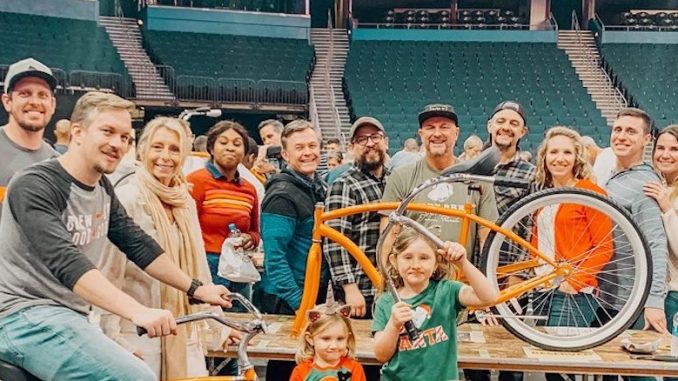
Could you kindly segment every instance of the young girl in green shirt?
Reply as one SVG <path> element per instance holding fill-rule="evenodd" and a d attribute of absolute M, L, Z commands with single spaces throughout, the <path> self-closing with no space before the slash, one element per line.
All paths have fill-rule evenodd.
<path fill-rule="evenodd" d="M 391 294 L 383 292 L 376 301 L 372 329 L 375 339 L 374 351 L 378 361 L 385 363 L 382 369 L 382 381 L 411 380 L 458 380 L 456 333 L 456 316 L 464 306 L 475 307 L 487 306 L 496 299 L 497 293 L 490 285 L 486 277 L 468 261 L 465 248 L 457 243 L 447 241 L 440 250 L 429 240 L 411 229 L 406 228 L 401 231 L 396 238 L 386 266 L 390 277 L 395 283 L 402 301 L 397 304 Z M 412 320 L 421 334 L 417 341 L 410 341 L 403 327 L 405 322 Z M 450 279 L 454 263 L 468 281 L 469 286 Z"/>

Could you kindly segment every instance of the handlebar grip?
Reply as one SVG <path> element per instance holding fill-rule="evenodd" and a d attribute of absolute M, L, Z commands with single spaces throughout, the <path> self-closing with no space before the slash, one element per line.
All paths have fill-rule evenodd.
<path fill-rule="evenodd" d="M 499 186 L 517 188 L 526 189 L 530 188 L 531 183 L 525 180 L 519 179 L 514 179 L 506 177 L 496 177 L 494 181 L 495 186 Z"/>
<path fill-rule="evenodd" d="M 146 329 L 142 327 L 138 326 L 136 327 L 137 335 L 140 336 L 141 336 L 148 333 Z"/>
<path fill-rule="evenodd" d="M 405 330 L 406 330 L 409 341 L 413 343 L 415 342 L 419 339 L 420 335 L 420 334 L 419 330 L 415 326 L 413 321 L 408 321 L 404 323 Z"/>

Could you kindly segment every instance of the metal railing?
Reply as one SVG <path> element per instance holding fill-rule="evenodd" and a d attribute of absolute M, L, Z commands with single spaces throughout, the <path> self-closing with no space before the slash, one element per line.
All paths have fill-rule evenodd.
<path fill-rule="evenodd" d="M 674 32 L 678 31 L 678 25 L 665 26 L 649 25 L 608 25 L 604 26 L 604 30 L 613 31 L 642 31 L 665 32 Z"/>
<path fill-rule="evenodd" d="M 604 86 L 602 89 L 607 98 L 615 101 L 616 111 L 628 105 L 627 100 L 618 88 L 614 84 L 607 71 L 602 68 L 601 63 L 596 51 L 589 46 L 584 44 L 582 38 L 582 34 L 579 22 L 575 11 L 572 12 L 572 29 L 576 32 L 578 55 L 585 60 L 585 71 L 590 74 L 597 74 L 602 76 Z"/>
<path fill-rule="evenodd" d="M 347 147 L 346 137 L 344 135 L 342 131 L 341 120 L 338 112 L 335 95 L 335 89 L 330 80 L 331 63 L 334 57 L 334 28 L 330 28 L 329 31 L 330 41 L 330 45 L 327 58 L 325 62 L 325 69 L 324 73 L 325 85 L 329 92 L 330 98 L 330 106 L 333 126 L 336 128 L 337 135 L 341 140 L 342 146 Z M 331 17 L 329 11 L 327 17 Z"/>
<path fill-rule="evenodd" d="M 315 101 L 314 93 L 314 89 L 312 85 L 313 84 L 309 84 L 309 118 L 311 122 L 315 127 L 318 132 L 321 132 L 319 120 L 319 116 L 317 110 L 317 105 Z"/>
<path fill-rule="evenodd" d="M 378 23 L 364 23 L 362 22 L 358 24 L 358 28 L 385 29 L 426 29 L 449 30 L 535 30 L 552 31 L 557 30 L 557 24 L 550 23 L 532 24 L 478 24 L 424 23 L 388 23 L 384 22 Z"/>
<path fill-rule="evenodd" d="M 78 70 L 69 71 L 67 89 L 71 90 L 96 91 L 111 92 L 126 98 L 131 98 L 134 92 L 131 85 L 131 81 L 127 81 L 123 75 L 116 73 L 108 73 L 92 71 Z"/>
<path fill-rule="evenodd" d="M 216 79 L 212 77 L 189 75 L 180 75 L 176 77 L 176 88 L 174 92 L 178 100 L 191 100 L 212 101 L 216 101 L 217 83 Z"/>
<path fill-rule="evenodd" d="M 224 103 L 256 103 L 257 99 L 257 82 L 251 79 L 231 78 L 218 78 L 217 83 L 218 88 L 216 101 Z"/>
<path fill-rule="evenodd" d="M 295 81 L 269 80 L 259 80 L 257 83 L 257 104 L 280 104 L 303 105 L 308 103 L 308 92 L 306 83 Z"/>
<path fill-rule="evenodd" d="M 52 73 L 57 81 L 56 93 L 63 93 L 70 91 L 85 91 L 94 90 L 114 93 L 123 96 L 129 96 L 129 85 L 125 83 L 122 76 L 116 73 L 107 73 L 92 71 L 72 71 L 68 73 L 62 69 L 52 67 Z M 9 65 L 0 65 L 0 85 L 5 86 L 3 82 L 8 70 Z"/>
<path fill-rule="evenodd" d="M 308 101 L 308 88 L 306 82 L 277 80 L 255 80 L 247 78 L 216 78 L 207 76 L 185 75 L 174 75 L 174 69 L 170 66 L 161 66 L 157 68 L 169 90 L 181 101 L 199 101 L 216 103 L 249 104 L 257 106 L 267 104 L 306 105 Z"/>
<path fill-rule="evenodd" d="M 558 31 L 559 29 L 559 27 L 556 19 L 552 12 L 549 12 L 549 15 L 548 20 L 550 25 L 552 29 L 550 30 Z"/>

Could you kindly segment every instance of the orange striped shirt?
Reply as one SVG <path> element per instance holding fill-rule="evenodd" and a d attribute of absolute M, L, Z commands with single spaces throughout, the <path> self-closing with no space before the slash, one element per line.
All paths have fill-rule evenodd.
<path fill-rule="evenodd" d="M 240 231 L 251 235 L 257 245 L 260 239 L 259 230 L 258 200 L 254 186 L 241 177 L 234 181 L 229 181 L 222 177 L 215 178 L 206 167 L 193 172 L 187 176 L 188 182 L 192 184 L 191 193 L 196 202 L 205 248 L 208 253 L 220 253 L 223 242 L 228 235 L 228 225 L 233 222 Z"/>

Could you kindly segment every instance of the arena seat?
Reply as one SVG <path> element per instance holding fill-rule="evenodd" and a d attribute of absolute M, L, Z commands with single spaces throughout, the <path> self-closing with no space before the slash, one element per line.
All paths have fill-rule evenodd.
<path fill-rule="evenodd" d="M 613 44 L 602 44 L 601 53 L 611 68 L 613 73 L 622 84 L 628 90 L 640 107 L 648 112 L 659 128 L 671 123 L 678 122 L 678 110 L 675 106 L 678 102 L 678 78 L 675 74 L 674 60 L 678 55 L 678 45 L 670 44 Z"/>
<path fill-rule="evenodd" d="M 278 92 L 287 94 L 291 92 L 302 93 L 297 99 L 302 103 L 308 102 L 304 90 L 293 84 L 279 81 L 292 81 L 305 84 L 309 78 L 314 57 L 314 50 L 306 40 L 197 33 L 144 30 L 147 51 L 156 64 L 168 65 L 173 67 L 177 76 L 197 76 L 214 78 L 213 86 L 219 86 L 214 91 L 223 94 L 231 94 L 235 87 L 230 84 L 219 85 L 219 79 L 234 80 L 250 80 L 257 83 L 257 90 L 267 95 Z"/>
<path fill-rule="evenodd" d="M 73 71 L 84 71 L 119 74 L 125 86 L 131 87 L 131 79 L 120 57 L 103 27 L 98 26 L 96 22 L 64 18 L 0 12 L 0 65 L 7 65 L 27 57 L 33 57 L 53 68 L 62 69 L 64 73 L 55 72 L 61 86 L 69 85 L 87 87 L 96 86 L 91 76 L 78 76 L 77 83 L 65 83 L 69 80 L 64 75 Z"/>
<path fill-rule="evenodd" d="M 528 114 L 529 136 L 521 145 L 523 149 L 536 149 L 541 140 L 531 138 L 542 137 L 545 129 L 557 124 L 568 125 L 591 133 L 607 126 L 606 122 L 579 80 L 566 55 L 552 43 L 456 42 L 396 41 L 358 41 L 352 43 L 346 68 L 346 83 L 354 116 L 377 115 L 385 118 L 389 135 L 396 135 L 404 139 L 415 136 L 417 128 L 416 114 L 428 103 L 441 102 L 453 104 L 460 118 L 461 135 L 457 142 L 457 153 L 467 135 L 474 133 L 485 139 L 487 118 L 496 104 L 505 99 L 513 99 L 523 104 Z M 394 139 L 390 139 L 391 149 L 400 150 Z M 393 111 L 401 110 L 395 117 L 400 121 L 395 123 Z M 600 141 L 601 136 L 592 136 Z"/>

